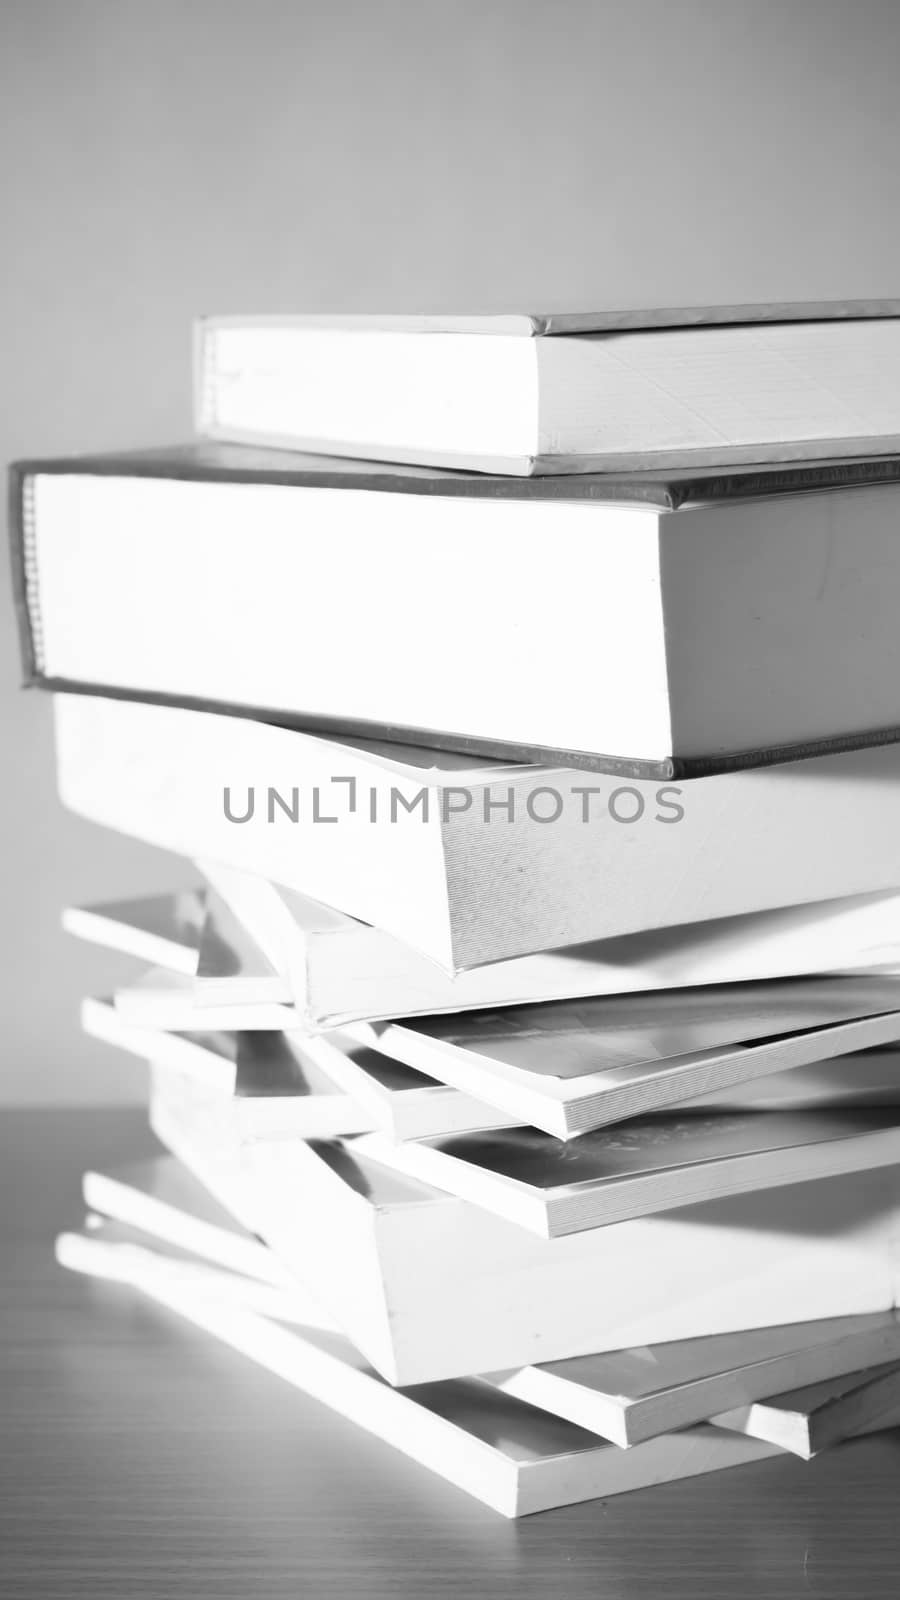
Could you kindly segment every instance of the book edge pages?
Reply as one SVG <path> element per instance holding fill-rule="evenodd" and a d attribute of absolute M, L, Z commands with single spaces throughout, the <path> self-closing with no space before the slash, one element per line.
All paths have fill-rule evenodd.
<path fill-rule="evenodd" d="M 738 466 L 755 467 L 862 457 L 895 457 L 900 451 L 900 435 L 851 435 L 838 438 L 809 438 L 786 442 L 673 450 L 592 453 L 544 452 L 529 456 L 503 456 L 378 445 L 365 441 L 277 433 L 203 421 L 200 435 L 215 442 L 330 455 L 338 459 L 353 459 L 484 475 L 488 477 L 601 476 L 696 468 L 700 470 Z"/>
<path fill-rule="evenodd" d="M 877 297 L 851 300 L 753 302 L 666 308 L 613 308 L 601 311 L 561 311 L 524 313 L 420 314 L 298 313 L 276 314 L 206 314 L 195 319 L 195 329 L 212 333 L 218 328 L 255 328 L 308 327 L 324 330 L 417 332 L 438 334 L 446 332 L 523 336 L 548 336 L 628 330 L 644 330 L 752 323 L 873 319 L 900 317 L 900 300 Z"/>

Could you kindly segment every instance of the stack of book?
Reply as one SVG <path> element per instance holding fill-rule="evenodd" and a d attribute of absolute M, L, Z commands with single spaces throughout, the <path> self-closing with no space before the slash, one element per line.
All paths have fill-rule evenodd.
<path fill-rule="evenodd" d="M 57 1242 L 65 1266 L 130 1284 L 509 1516 L 790 1453 L 805 1456 L 900 1418 L 900 634 L 900 303 L 869 303 L 590 317 L 209 320 L 200 326 L 196 369 L 199 442 L 172 450 L 26 463 L 14 469 L 15 557 L 27 679 L 55 692 L 58 778 L 63 801 L 81 815 L 182 854 L 193 866 L 175 893 L 67 911 L 69 931 L 146 963 L 112 998 L 85 1001 L 86 1031 L 151 1065 L 151 1124 L 166 1152 L 142 1168 L 86 1175 L 87 1224 Z"/>

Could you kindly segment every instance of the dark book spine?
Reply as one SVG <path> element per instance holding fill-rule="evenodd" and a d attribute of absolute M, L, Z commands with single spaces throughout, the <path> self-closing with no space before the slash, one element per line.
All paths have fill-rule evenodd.
<path fill-rule="evenodd" d="M 42 681 L 39 611 L 40 600 L 35 555 L 32 486 L 32 475 L 20 463 L 10 466 L 8 477 L 8 511 L 13 603 L 17 623 L 23 684 L 30 687 Z"/>

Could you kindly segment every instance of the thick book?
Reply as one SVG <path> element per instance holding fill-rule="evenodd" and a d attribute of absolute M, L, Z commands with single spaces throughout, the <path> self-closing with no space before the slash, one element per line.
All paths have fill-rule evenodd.
<path fill-rule="evenodd" d="M 77 936 L 139 957 L 163 970 L 155 980 L 117 991 L 118 1005 L 153 1026 L 174 1027 L 173 1016 L 201 1029 L 219 1009 L 243 1004 L 242 1027 L 255 1028 L 273 1003 L 293 1007 L 283 1026 L 313 1031 L 332 1030 L 349 1021 L 394 1018 L 561 999 L 746 981 L 836 971 L 900 966 L 900 898 L 890 893 L 723 919 L 494 963 L 449 977 L 427 959 L 384 932 L 264 880 L 204 862 L 205 874 L 220 892 L 218 900 L 200 891 L 66 909 L 62 925 Z M 183 897 L 202 909 L 185 930 L 180 914 Z M 221 902 L 232 912 L 227 927 Z M 163 971 L 175 974 L 174 985 L 162 976 Z M 176 980 L 194 977 L 190 986 Z"/>
<path fill-rule="evenodd" d="M 344 1030 L 347 1036 L 489 1104 L 507 1116 L 563 1140 L 787 1070 L 900 1040 L 900 978 L 895 976 L 849 975 L 650 993 L 387 1022 L 355 1023 Z"/>
<path fill-rule="evenodd" d="M 747 1403 L 710 1419 L 715 1424 L 774 1444 L 808 1460 L 824 1448 L 878 1426 L 893 1426 L 900 1417 L 900 1362 L 889 1361 L 852 1374 L 838 1375 L 767 1398 Z"/>
<path fill-rule="evenodd" d="M 768 1423 L 769 1408 L 762 1404 L 751 1428 L 742 1426 L 753 1404 L 777 1393 L 773 1407 L 784 1415 L 785 1387 L 803 1388 L 806 1402 L 813 1397 L 811 1386 L 852 1375 L 850 1382 L 829 1386 L 828 1398 L 859 1385 L 864 1369 L 897 1364 L 900 1359 L 900 1322 L 895 1311 L 868 1316 L 844 1317 L 705 1337 L 478 1375 L 482 1382 L 627 1448 L 669 1431 L 707 1420 L 725 1406 L 732 1408 L 714 1420 L 749 1432 Z M 56 1243 L 57 1259 L 68 1268 L 119 1281 L 155 1281 L 192 1288 L 285 1322 L 328 1327 L 328 1319 L 298 1284 L 296 1290 L 224 1270 L 198 1256 L 159 1245 L 153 1233 L 153 1207 L 148 1208 L 146 1231 L 93 1216 L 82 1233 L 61 1234 Z M 792 1412 L 800 1427 L 778 1443 L 789 1449 L 801 1441 L 812 1407 Z M 883 1414 L 884 1407 L 871 1395 L 871 1416 Z M 198 1210 L 205 1215 L 202 1186 L 198 1184 Z M 826 1409 L 817 1407 L 819 1425 Z"/>
<path fill-rule="evenodd" d="M 800 456 L 854 454 L 900 447 L 900 302 L 888 300 L 519 315 L 209 317 L 198 322 L 196 345 L 195 415 L 198 431 L 210 437 L 314 449 L 330 454 L 427 463 L 520 475 L 584 472 L 671 464 L 787 460 Z"/>
<path fill-rule="evenodd" d="M 293 1330 L 193 1284 L 168 1280 L 161 1273 L 131 1272 L 122 1262 L 118 1279 L 237 1351 L 509 1518 L 749 1463 L 779 1453 L 777 1447 L 734 1431 L 703 1426 L 660 1436 L 627 1452 L 568 1422 L 470 1378 L 402 1390 L 391 1387 L 342 1335 L 320 1328 Z M 85 1239 L 77 1270 L 108 1277 L 106 1258 Z M 67 1265 L 65 1244 L 59 1258 Z"/>
<path fill-rule="evenodd" d="M 389 1382 L 405 1384 L 758 1327 L 891 1310 L 896 1302 L 898 1176 L 893 1168 L 701 1205 L 550 1241 L 378 1163 L 354 1149 L 354 1141 L 257 1143 L 246 1147 L 238 1164 L 214 1146 L 202 1119 L 162 1114 L 154 1104 L 151 1121 L 160 1141 L 290 1268 Z"/>
<path fill-rule="evenodd" d="M 893 1165 L 900 1162 L 900 1115 L 896 1109 L 843 1108 L 811 1113 L 708 1113 L 705 1117 L 651 1116 L 585 1135 L 567 1147 L 536 1129 L 519 1128 L 398 1142 L 382 1133 L 361 1136 L 358 1148 L 386 1167 L 432 1184 L 550 1240 L 706 1201 Z"/>
<path fill-rule="evenodd" d="M 900 746 L 826 755 L 786 765 L 692 780 L 671 788 L 637 778 L 625 787 L 612 777 L 591 782 L 570 769 L 478 765 L 445 753 L 327 739 L 254 720 L 92 696 L 56 696 L 57 774 L 63 802 L 85 817 L 194 858 L 207 857 L 284 885 L 383 930 L 453 972 L 495 960 L 627 934 L 780 907 L 884 891 L 900 884 Z"/>
<path fill-rule="evenodd" d="M 189 446 L 166 451 L 24 463 L 12 471 L 13 553 L 26 680 L 46 687 L 229 711 L 323 731 L 659 780 L 791 760 L 819 751 L 877 744 L 900 737 L 896 612 L 900 590 L 900 550 L 895 534 L 900 498 L 900 456 L 802 466 L 526 481 L 263 455 L 237 447 Z M 638 800 L 626 793 L 613 802 L 613 820 L 627 832 L 638 818 Z M 533 826 L 553 815 L 553 798 L 542 797 Z M 678 813 L 653 805 L 671 824 Z"/>

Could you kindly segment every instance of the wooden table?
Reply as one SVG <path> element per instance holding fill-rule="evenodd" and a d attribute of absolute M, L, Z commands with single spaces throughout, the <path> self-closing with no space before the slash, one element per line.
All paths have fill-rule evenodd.
<path fill-rule="evenodd" d="M 84 1166 L 136 1158 L 153 1147 L 139 1116 L 125 1111 L 6 1113 L 0 1126 L 0 1592 L 5 1600 L 61 1598 L 261 1600 L 303 1597 L 536 1600 L 730 1600 L 819 1596 L 864 1600 L 900 1594 L 900 1433 L 847 1444 L 809 1464 L 790 1458 L 510 1523 L 126 1289 L 89 1283 L 54 1266 L 53 1234 L 81 1220 L 79 1178 Z"/>

